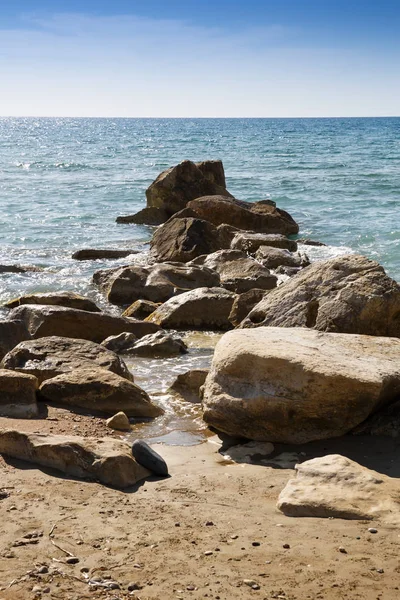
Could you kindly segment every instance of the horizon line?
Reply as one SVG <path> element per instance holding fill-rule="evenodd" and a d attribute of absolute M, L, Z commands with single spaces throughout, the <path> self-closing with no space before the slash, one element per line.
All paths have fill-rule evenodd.
<path fill-rule="evenodd" d="M 36 118 L 55 119 L 65 118 L 74 119 L 153 119 L 164 120 L 205 119 L 209 119 L 213 120 L 222 119 L 250 119 L 258 120 L 263 119 L 275 120 L 282 119 L 371 119 L 400 118 L 400 115 L 367 115 L 361 116 L 349 115 L 335 115 L 313 116 L 282 116 L 278 117 L 258 116 L 225 116 L 227 117 L 216 116 L 212 117 L 208 116 L 187 116 L 183 117 L 175 116 L 101 116 L 53 115 L 0 115 L 0 119 L 19 118 L 23 118 L 32 119 Z"/>

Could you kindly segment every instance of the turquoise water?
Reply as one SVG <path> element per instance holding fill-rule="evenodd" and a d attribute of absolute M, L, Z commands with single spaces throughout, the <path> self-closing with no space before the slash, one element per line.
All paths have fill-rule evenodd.
<path fill-rule="evenodd" d="M 186 158 L 196 161 L 220 158 L 224 162 L 228 188 L 236 197 L 246 200 L 273 199 L 300 223 L 300 236 L 315 238 L 329 244 L 329 250 L 313 250 L 317 258 L 352 251 L 360 252 L 381 262 L 392 277 L 400 280 L 400 118 L 358 119 L 69 119 L 0 118 L 0 213 L 1 217 L 0 264 L 32 264 L 44 267 L 45 271 L 23 275 L 0 274 L 0 302 L 22 292 L 58 289 L 71 289 L 97 296 L 90 283 L 91 272 L 109 263 L 78 263 L 71 258 L 72 251 L 84 247 L 119 247 L 143 250 L 152 232 L 147 226 L 117 225 L 114 220 L 118 215 L 134 213 L 145 205 L 145 189 L 160 171 Z"/>

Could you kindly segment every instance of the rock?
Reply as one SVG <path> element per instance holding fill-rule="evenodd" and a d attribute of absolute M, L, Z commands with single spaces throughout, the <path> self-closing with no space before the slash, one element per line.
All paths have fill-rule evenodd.
<path fill-rule="evenodd" d="M 133 254 L 137 254 L 139 251 L 128 249 L 130 250 L 104 249 L 83 249 L 75 252 L 72 256 L 73 259 L 83 261 L 83 260 L 116 259 L 124 258 Z"/>
<path fill-rule="evenodd" d="M 107 418 L 106 425 L 110 428 L 116 430 L 125 431 L 130 430 L 130 424 L 129 420 L 127 416 L 124 412 L 120 411 L 108 419 Z"/>
<path fill-rule="evenodd" d="M 263 328 L 251 330 L 238 329 L 223 336 L 216 347 L 211 369 L 204 386 L 203 401 L 204 420 L 210 425 L 230 435 L 263 441 L 299 444 L 343 435 L 365 420 L 370 414 L 394 400 L 400 388 L 400 339 L 343 334 L 328 334 L 305 329 Z"/>
<path fill-rule="evenodd" d="M 15 320 L 21 320 L 26 326 L 33 338 L 56 336 L 84 339 L 99 343 L 108 337 L 125 332 L 134 333 L 138 338 L 158 330 L 154 325 L 133 319 L 114 316 L 103 313 L 97 313 L 57 306 L 29 305 L 23 305 L 12 310 L 9 316 Z"/>
<path fill-rule="evenodd" d="M 201 255 L 210 253 L 220 249 L 219 233 L 216 228 L 210 223 L 204 220 L 192 218 L 181 218 L 179 219 L 171 219 L 157 229 L 153 236 L 150 245 L 151 245 L 150 256 L 158 262 L 172 261 L 181 262 L 187 262 Z"/>
<path fill-rule="evenodd" d="M 268 246 L 278 248 L 285 249 L 291 252 L 297 252 L 297 242 L 288 238 L 284 235 L 278 234 L 255 233 L 248 231 L 239 231 L 234 236 L 231 241 L 230 247 L 233 249 L 240 250 L 253 254 L 257 251 L 260 246 Z"/>
<path fill-rule="evenodd" d="M 132 382 L 108 370 L 96 367 L 92 365 L 74 369 L 73 371 L 67 372 L 45 381 L 40 385 L 40 394 L 45 400 L 64 405 L 83 408 L 92 411 L 113 415 L 119 411 L 123 411 L 128 417 L 147 418 L 152 418 L 163 414 L 163 410 L 152 403 L 147 393 Z"/>
<path fill-rule="evenodd" d="M 214 194 L 218 194 L 224 197 L 230 196 L 229 192 L 215 181 L 222 181 L 221 176 L 223 172 L 222 162 L 220 165 L 208 165 L 204 162 L 198 166 L 190 161 L 186 160 L 175 166 L 161 173 L 146 191 L 147 206 L 161 208 L 171 215 L 185 207 L 189 201 L 204 195 Z"/>
<path fill-rule="evenodd" d="M 138 319 L 143 320 L 153 312 L 161 305 L 159 303 L 152 302 L 148 300 L 140 299 L 130 305 L 122 314 L 123 317 L 129 317 Z"/>
<path fill-rule="evenodd" d="M 255 258 L 266 267 L 270 269 L 275 269 L 280 266 L 291 267 L 303 267 L 308 266 L 310 262 L 307 256 L 303 254 L 289 252 L 289 250 L 261 245 L 256 252 Z"/>
<path fill-rule="evenodd" d="M 131 450 L 133 456 L 138 463 L 155 474 L 164 477 L 168 477 L 168 468 L 164 459 L 143 440 L 136 440 L 132 445 Z"/>
<path fill-rule="evenodd" d="M 229 321 L 229 316 L 235 297 L 234 293 L 222 288 L 199 288 L 181 294 L 169 300 L 163 304 L 151 315 L 146 320 L 157 324 L 164 328 L 188 329 L 192 328 L 197 329 L 229 329 L 231 325 Z"/>
<path fill-rule="evenodd" d="M 248 291 L 237 295 L 232 306 L 232 309 L 229 318 L 230 321 L 234 327 L 238 326 L 254 307 L 255 305 L 259 303 L 267 292 L 265 289 L 252 289 Z"/>
<path fill-rule="evenodd" d="M 38 387 L 38 382 L 37 378 L 31 375 L 16 372 L 4 369 L 0 369 L 0 416 L 15 418 L 32 418 L 38 416 L 38 409 L 36 399 L 36 391 Z"/>
<path fill-rule="evenodd" d="M 237 228 L 226 224 L 222 224 L 217 227 L 217 229 L 219 236 L 220 245 L 221 249 L 230 249 L 232 241 L 236 235 L 236 234 L 241 232 L 241 230 Z M 192 211 L 194 216 L 197 214 Z"/>
<path fill-rule="evenodd" d="M 9 301 L 4 306 L 8 308 L 13 308 L 27 304 L 32 304 L 59 306 L 67 307 L 92 312 L 100 312 L 100 310 L 92 300 L 70 291 L 61 292 L 39 293 L 24 295 Z"/>
<path fill-rule="evenodd" d="M 295 466 L 296 477 L 290 480 L 280 494 L 277 506 L 285 515 L 293 517 L 309 517 L 353 519 L 372 519 L 377 517 L 394 527 L 400 523 L 398 503 L 399 485 L 396 480 L 366 468 L 351 460 L 341 455 L 329 455 L 312 459 Z"/>
<path fill-rule="evenodd" d="M 226 188 L 226 184 L 225 175 L 223 164 L 221 160 L 209 160 L 196 163 L 196 165 L 202 173 L 208 180 L 217 185 L 223 188 Z"/>
<path fill-rule="evenodd" d="M 127 443 L 117 440 L 105 438 L 106 439 L 85 438 L 74 436 L 40 435 L 24 433 L 13 430 L 1 430 L 0 435 L 0 453 L 15 458 L 49 468 L 53 468 L 73 477 L 94 479 L 103 484 L 122 489 L 132 486 L 142 479 L 150 475 L 148 470 L 136 462 Z"/>
<path fill-rule="evenodd" d="M 40 383 L 47 379 L 87 366 L 91 368 L 98 367 L 111 371 L 127 379 L 133 379 L 125 364 L 115 353 L 108 350 L 102 346 L 86 340 L 66 338 L 53 336 L 36 340 L 32 340 L 20 343 L 4 357 L 0 367 L 36 376 Z"/>
<path fill-rule="evenodd" d="M 358 435 L 364 435 L 385 436 L 393 438 L 396 438 L 400 436 L 400 400 L 382 408 L 377 412 L 371 415 L 362 423 L 352 430 L 351 434 Z"/>
<path fill-rule="evenodd" d="M 208 373 L 208 369 L 193 369 L 179 375 L 177 377 L 172 384 L 168 391 L 177 394 L 185 401 L 193 403 L 201 403 L 201 393 L 200 388 L 203 386 Z"/>
<path fill-rule="evenodd" d="M 308 239 L 300 238 L 298 240 L 297 238 L 297 243 L 303 244 L 306 245 L 322 247 L 326 247 L 328 245 L 322 242 Z"/>
<path fill-rule="evenodd" d="M 246 292 L 255 288 L 260 288 L 266 290 L 274 288 L 277 284 L 277 276 L 271 275 L 270 271 L 258 262 L 241 251 L 235 250 L 220 250 L 206 256 L 201 256 L 194 260 L 191 264 L 200 264 L 216 272 L 220 275 L 221 286 L 238 294 Z"/>
<path fill-rule="evenodd" d="M 115 336 L 111 336 L 102 341 L 101 345 L 110 350 L 117 353 L 124 353 L 124 351 L 130 348 L 134 345 L 138 338 L 134 334 L 125 332 Z"/>
<path fill-rule="evenodd" d="M 22 341 L 30 340 L 31 336 L 25 324 L 18 320 L 0 320 L 0 360 L 11 350 Z"/>
<path fill-rule="evenodd" d="M 187 347 L 181 338 L 163 331 L 156 332 L 158 333 L 145 336 L 132 345 L 131 347 L 126 349 L 126 353 L 132 356 L 151 357 L 150 358 L 179 356 L 179 355 L 188 353 Z"/>
<path fill-rule="evenodd" d="M 313 264 L 265 296 L 254 308 L 242 324 L 243 327 L 273 326 L 288 327 L 309 327 L 322 331 L 400 337 L 400 286 L 387 276 L 383 268 L 376 262 L 359 255 L 348 255 Z"/>
<path fill-rule="evenodd" d="M 291 216 L 286 212 L 268 204 L 252 203 L 245 202 L 234 199 L 216 195 L 207 195 L 209 196 L 198 197 L 194 200 L 190 201 L 187 206 L 197 214 L 199 219 L 202 219 L 216 226 L 223 224 L 230 225 L 239 229 L 265 233 L 294 234 L 298 232 L 298 226 Z"/>
<path fill-rule="evenodd" d="M 44 270 L 40 267 L 29 265 L 2 265 L 1 263 L 0 268 L 0 274 L 12 273 L 15 274 L 22 274 L 30 272 L 38 272 Z"/>
<path fill-rule="evenodd" d="M 298 274 L 302 269 L 302 267 L 294 267 L 280 266 L 276 268 L 275 272 L 276 274 L 287 275 L 288 277 L 292 277 Z"/>
<path fill-rule="evenodd" d="M 157 303 L 161 303 L 178 294 L 189 290 L 201 287 L 213 287 L 219 285 L 220 279 L 218 274 L 202 266 L 189 266 L 179 263 L 164 263 L 145 267 L 133 266 L 123 267 L 106 271 L 100 271 L 94 274 L 94 280 L 107 295 L 108 301 L 118 305 L 128 305 L 139 299 L 145 299 Z"/>
<path fill-rule="evenodd" d="M 160 225 L 166 221 L 169 217 L 168 213 L 164 209 L 155 207 L 145 207 L 137 213 L 133 215 L 123 216 L 117 217 L 116 221 L 117 223 L 134 224 L 140 224 L 156 226 Z"/>

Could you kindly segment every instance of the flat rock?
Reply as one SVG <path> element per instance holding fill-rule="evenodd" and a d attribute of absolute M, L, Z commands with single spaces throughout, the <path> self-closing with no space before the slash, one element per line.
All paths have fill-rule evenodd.
<path fill-rule="evenodd" d="M 297 252 L 297 242 L 286 237 L 286 236 L 279 234 L 275 234 L 255 233 L 247 231 L 238 231 L 231 240 L 231 248 L 244 251 L 254 255 L 260 246 L 266 246 L 285 249 L 291 252 Z"/>
<path fill-rule="evenodd" d="M 341 455 L 329 455 L 312 459 L 295 466 L 296 477 L 290 480 L 280 494 L 277 506 L 285 515 L 292 517 L 311 517 L 353 519 L 360 520 L 377 518 L 393 526 L 400 525 L 400 508 L 399 497 L 400 487 L 398 481 L 366 468 L 351 460 Z"/>
<path fill-rule="evenodd" d="M 132 444 L 131 451 L 133 456 L 138 463 L 155 474 L 164 477 L 168 477 L 168 468 L 164 459 L 143 440 L 137 440 Z"/>
<path fill-rule="evenodd" d="M 38 387 L 38 382 L 37 378 L 31 375 L 8 370 L 4 369 L 0 369 L 0 416 L 16 418 L 32 418 L 38 416 L 38 409 L 36 399 L 36 391 Z"/>
<path fill-rule="evenodd" d="M 261 245 L 258 249 L 255 255 L 256 260 L 258 261 L 266 267 L 270 269 L 275 269 L 281 266 L 290 267 L 304 267 L 310 264 L 308 257 L 304 254 L 290 252 L 289 250 L 270 246 Z"/>
<path fill-rule="evenodd" d="M 203 402 L 204 419 L 210 425 L 228 434 L 261 441 L 289 443 L 301 443 L 340 436 L 350 431 L 378 409 L 393 402 L 398 395 L 400 387 L 400 340 L 393 338 L 324 333 L 298 328 L 267 328 L 248 330 L 238 329 L 224 335 L 217 344 L 210 372 L 204 387 Z"/>
<path fill-rule="evenodd" d="M 130 249 L 129 250 L 111 249 L 81 249 L 72 254 L 72 258 L 76 260 L 102 260 L 117 259 L 124 258 L 133 254 L 137 254 L 138 251 Z"/>
<path fill-rule="evenodd" d="M 0 320 L 0 360 L 11 350 L 21 342 L 31 339 L 31 335 L 26 326 L 22 321 L 16 320 Z"/>
<path fill-rule="evenodd" d="M 160 225 L 169 219 L 169 215 L 164 209 L 155 207 L 146 207 L 141 210 L 133 215 L 121 216 L 117 217 L 116 222 L 122 224 L 140 224 L 156 226 Z"/>
<path fill-rule="evenodd" d="M 120 411 L 108 419 L 107 418 L 106 424 L 109 428 L 120 431 L 126 431 L 130 430 L 130 424 L 129 420 L 127 416 L 124 412 Z"/>
<path fill-rule="evenodd" d="M 132 455 L 130 446 L 126 443 L 118 440 L 86 438 L 74 436 L 41 435 L 24 433 L 13 430 L 0 430 L 0 453 L 7 456 L 48 468 L 52 468 L 73 477 L 94 479 L 103 484 L 122 489 L 130 487 L 151 474 L 146 468 L 136 462 Z"/>
<path fill-rule="evenodd" d="M 204 384 L 209 371 L 206 369 L 194 369 L 178 375 L 168 390 L 181 397 L 185 401 L 193 403 L 201 403 L 201 394 L 200 389 Z"/>
<path fill-rule="evenodd" d="M 141 320 L 146 318 L 160 306 L 160 303 L 156 303 L 148 300 L 140 299 L 132 303 L 122 314 L 122 316 L 127 317 L 135 318 Z"/>
<path fill-rule="evenodd" d="M 369 335 L 400 337 L 400 285 L 387 276 L 382 266 L 366 257 L 355 255 L 349 255 L 312 264 L 301 271 L 293 278 L 269 293 L 254 308 L 243 322 L 242 327 L 276 326 L 285 327 L 308 327 L 323 331 L 345 333 L 355 333 Z"/>
<path fill-rule="evenodd" d="M 1 363 L 1 367 L 36 376 L 40 383 L 47 379 L 84 367 L 101 367 L 125 378 L 131 380 L 132 376 L 124 362 L 114 353 L 100 345 L 86 340 L 66 338 L 53 336 L 20 343 L 6 355 Z"/>
<path fill-rule="evenodd" d="M 100 312 L 100 310 L 93 301 L 85 297 L 70 291 L 63 292 L 39 293 L 24 295 L 7 302 L 4 306 L 8 308 L 15 308 L 22 305 L 28 304 L 32 304 L 59 306 L 67 307 L 92 312 Z"/>
<path fill-rule="evenodd" d="M 5 265 L 1 264 L 0 267 L 0 274 L 5 274 L 9 273 L 18 274 L 22 274 L 32 272 L 39 272 L 44 270 L 40 267 L 35 266 L 31 265 Z"/>
<path fill-rule="evenodd" d="M 150 255 L 156 262 L 174 261 L 179 262 L 188 262 L 196 257 L 204 254 L 208 254 L 220 249 L 220 242 L 219 233 L 216 227 L 207 221 L 196 218 L 189 217 L 187 218 L 174 218 L 168 221 L 157 229 L 154 234 L 150 243 L 151 246 Z"/>
<path fill-rule="evenodd" d="M 124 349 L 126 353 L 132 356 L 137 356 L 153 358 L 161 358 L 177 356 L 188 353 L 187 346 L 180 337 L 160 330 L 159 332 L 145 336 L 133 344 L 128 348 Z"/>

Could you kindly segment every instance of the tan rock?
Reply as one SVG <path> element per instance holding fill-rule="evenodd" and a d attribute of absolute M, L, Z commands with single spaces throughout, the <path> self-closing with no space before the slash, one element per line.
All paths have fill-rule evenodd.
<path fill-rule="evenodd" d="M 111 417 L 106 421 L 106 425 L 111 429 L 122 431 L 126 431 L 130 430 L 130 424 L 129 420 L 127 416 L 124 412 L 120 411 Z"/>
<path fill-rule="evenodd" d="M 101 345 L 110 350 L 118 354 L 123 353 L 134 345 L 138 338 L 134 334 L 125 332 L 115 336 L 111 336 L 105 339 L 101 344 Z"/>
<path fill-rule="evenodd" d="M 150 244 L 151 248 L 150 254 L 152 258 L 158 262 L 172 261 L 181 262 L 187 262 L 201 255 L 210 253 L 220 249 L 220 244 L 219 233 L 216 227 L 207 221 L 190 217 L 188 218 L 173 218 L 158 228 L 154 234 Z"/>
<path fill-rule="evenodd" d="M 258 261 L 266 267 L 270 269 L 275 269 L 281 266 L 290 267 L 304 267 L 310 264 L 308 257 L 304 254 L 290 252 L 289 250 L 269 246 L 261 245 L 258 249 L 255 255 L 256 260 Z"/>
<path fill-rule="evenodd" d="M 127 354 L 134 356 L 138 356 L 154 358 L 162 358 L 182 355 L 188 352 L 187 346 L 179 336 L 162 331 L 157 332 L 141 338 L 125 350 Z"/>
<path fill-rule="evenodd" d="M 38 382 L 37 378 L 31 375 L 16 372 L 4 369 L 0 369 L 0 416 L 16 418 L 32 418 L 38 416 L 38 409 L 36 399 L 36 391 L 38 387 Z"/>
<path fill-rule="evenodd" d="M 161 304 L 159 303 L 152 302 L 148 300 L 140 299 L 132 303 L 122 314 L 122 316 L 127 317 L 135 318 L 140 320 L 144 319 L 155 311 L 154 310 Z"/>
<path fill-rule="evenodd" d="M 22 341 L 31 339 L 31 335 L 24 323 L 18 320 L 0 320 L 0 360 L 11 350 Z"/>
<path fill-rule="evenodd" d="M 237 295 L 232 306 L 231 314 L 229 315 L 229 319 L 233 326 L 236 327 L 243 321 L 254 307 L 255 305 L 259 303 L 267 292 L 266 290 L 262 289 L 252 289 L 248 291 Z"/>
<path fill-rule="evenodd" d="M 5 307 L 12 308 L 27 304 L 33 304 L 59 306 L 67 307 L 92 312 L 99 312 L 100 310 L 94 302 L 87 298 L 73 292 L 65 291 L 67 292 L 62 292 L 38 293 L 21 296 L 10 301 L 5 304 Z"/>
<path fill-rule="evenodd" d="M 179 375 L 176 378 L 169 389 L 169 391 L 179 396 L 185 401 L 193 403 L 201 403 L 201 393 L 200 389 L 204 384 L 208 373 L 208 369 L 193 369 Z"/>
<path fill-rule="evenodd" d="M 291 252 L 297 252 L 297 242 L 286 237 L 286 236 L 279 234 L 275 234 L 255 233 L 248 231 L 238 231 L 231 240 L 231 249 L 241 250 L 254 255 L 260 246 L 267 246 L 289 250 Z"/>

